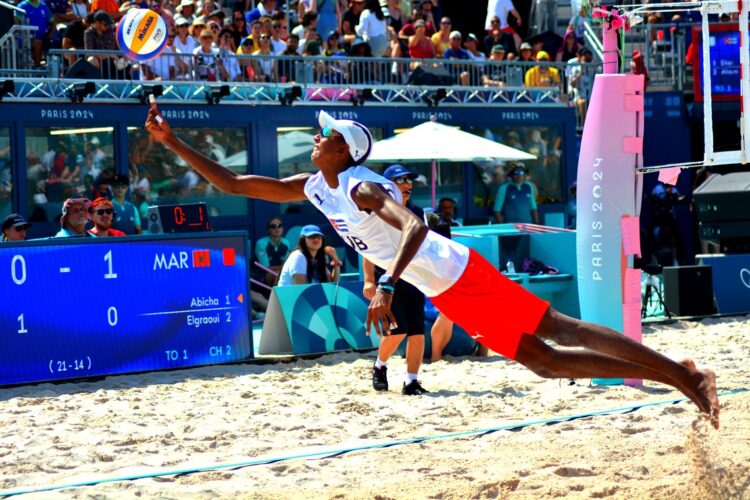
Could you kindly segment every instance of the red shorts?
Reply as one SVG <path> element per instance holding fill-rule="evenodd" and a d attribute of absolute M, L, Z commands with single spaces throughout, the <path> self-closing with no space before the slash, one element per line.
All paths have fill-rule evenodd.
<path fill-rule="evenodd" d="M 515 359 L 519 342 L 524 333 L 533 334 L 550 305 L 503 275 L 478 253 L 470 249 L 470 256 L 464 272 L 454 285 L 439 295 L 429 299 L 446 316 L 460 326 L 476 340 L 491 349 L 511 359 Z"/>

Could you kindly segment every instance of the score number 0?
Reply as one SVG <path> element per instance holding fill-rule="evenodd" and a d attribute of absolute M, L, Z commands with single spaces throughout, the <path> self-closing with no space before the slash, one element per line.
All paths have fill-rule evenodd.
<path fill-rule="evenodd" d="M 27 276 L 26 263 L 23 255 L 14 255 L 11 261 L 11 278 L 16 285 L 23 285 L 26 281 Z M 107 271 L 104 276 L 105 279 L 115 279 L 119 276 L 113 271 L 112 254 L 111 250 L 105 254 L 104 259 L 107 264 Z M 110 306 L 107 311 L 107 321 L 110 326 L 116 326 L 118 319 L 117 309 L 113 306 Z M 24 314 L 22 312 L 17 318 L 19 325 L 18 334 L 25 334 L 29 331 L 25 326 Z"/>

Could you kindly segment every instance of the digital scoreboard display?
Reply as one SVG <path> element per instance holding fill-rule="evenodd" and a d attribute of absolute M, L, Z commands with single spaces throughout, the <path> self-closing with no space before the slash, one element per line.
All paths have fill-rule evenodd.
<path fill-rule="evenodd" d="M 737 24 L 718 24 L 709 26 L 710 31 L 709 36 L 710 67 L 712 100 L 719 101 L 740 100 L 740 32 Z M 704 92 L 703 77 L 704 59 L 701 44 L 699 43 L 693 60 L 694 72 L 694 87 L 696 101 L 702 102 Z M 694 27 L 692 39 L 701 41 L 702 36 L 701 27 Z"/>
<path fill-rule="evenodd" d="M 240 232 L 183 235 L 137 236 L 118 238 L 75 238 L 42 240 L 0 245 L 0 385 L 14 384 L 231 362 L 253 357 L 248 289 L 247 234 Z"/>

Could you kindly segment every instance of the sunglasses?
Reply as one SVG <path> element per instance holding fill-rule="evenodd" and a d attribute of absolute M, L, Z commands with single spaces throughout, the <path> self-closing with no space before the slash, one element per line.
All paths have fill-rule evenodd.
<path fill-rule="evenodd" d="M 29 226 L 25 225 L 27 226 L 12 226 L 15 231 L 18 232 L 24 232 L 28 230 Z"/>
<path fill-rule="evenodd" d="M 105 215 L 111 215 L 114 213 L 114 209 L 110 208 L 106 209 L 98 209 L 93 212 L 100 216 L 107 214 Z"/>
<path fill-rule="evenodd" d="M 242 21 L 245 19 L 241 17 L 237 17 L 233 19 L 235 22 L 238 21 Z"/>
<path fill-rule="evenodd" d="M 261 40 L 266 40 L 270 39 L 266 36 L 260 36 L 259 39 L 259 40 L 263 41 Z"/>
<path fill-rule="evenodd" d="M 268 228 L 271 229 L 279 229 L 284 227 L 284 225 L 282 224 L 268 224 Z"/>
<path fill-rule="evenodd" d="M 491 20 L 491 24 L 499 24 L 499 20 L 498 20 L 494 19 L 496 20 Z"/>
<path fill-rule="evenodd" d="M 413 182 L 413 180 L 411 178 L 407 177 L 401 177 L 393 179 L 393 182 L 397 184 L 406 184 L 404 183 L 412 184 Z"/>
<path fill-rule="evenodd" d="M 312 234 L 314 235 L 305 236 L 305 238 L 310 239 L 322 239 L 322 235 L 316 234 Z"/>
<path fill-rule="evenodd" d="M 329 126 L 325 126 L 321 131 L 321 135 L 326 138 L 330 138 L 333 137 L 334 130 Z"/>

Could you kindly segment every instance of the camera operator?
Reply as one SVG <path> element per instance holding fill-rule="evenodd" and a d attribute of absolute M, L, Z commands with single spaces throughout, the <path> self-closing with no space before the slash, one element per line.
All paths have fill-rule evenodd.
<path fill-rule="evenodd" d="M 675 186 L 659 182 L 652 191 L 649 199 L 651 208 L 652 224 L 651 236 L 653 240 L 654 255 L 659 265 L 666 266 L 672 266 L 677 258 L 679 262 L 683 261 L 682 243 L 683 239 L 678 228 L 676 218 L 676 205 L 686 203 L 686 197 L 678 191 Z"/>

